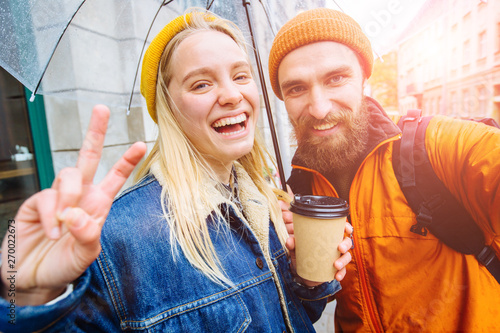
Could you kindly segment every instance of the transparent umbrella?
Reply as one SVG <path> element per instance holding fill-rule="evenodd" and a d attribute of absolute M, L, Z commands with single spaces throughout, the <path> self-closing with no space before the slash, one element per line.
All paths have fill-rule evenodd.
<path fill-rule="evenodd" d="M 144 50 L 152 39 L 167 22 L 183 13 L 189 7 L 199 7 L 209 9 L 217 14 L 234 22 L 242 29 L 249 43 L 254 49 L 255 61 L 277 162 L 278 170 L 283 188 L 285 179 L 275 129 L 265 78 L 268 52 L 275 33 L 289 19 L 301 11 L 313 8 L 326 6 L 342 10 L 346 8 L 349 15 L 358 6 L 368 6 L 369 1 L 327 0 L 167 0 L 0 0 L 0 65 L 33 93 L 32 98 L 37 94 L 51 95 L 61 98 L 101 103 L 116 107 L 130 108 L 142 106 L 143 101 L 139 91 L 138 75 Z M 376 25 L 367 23 L 364 29 L 376 33 Z M 261 61 L 259 48 L 263 56 Z"/>
<path fill-rule="evenodd" d="M 198 7 L 208 9 L 225 18 L 232 20 L 241 28 L 254 51 L 256 66 L 259 76 L 279 173 L 281 181 L 285 179 L 263 72 L 257 44 L 253 36 L 255 27 L 252 23 L 256 17 L 261 31 L 274 31 L 269 14 L 269 4 L 256 0 L 253 7 L 251 1 L 183 0 L 38 0 L 0 0 L 0 65 L 32 92 L 31 101 L 38 93 L 62 98 L 101 103 L 116 107 L 130 108 L 144 105 L 140 94 L 138 77 L 143 52 L 151 40 L 167 22 L 180 15 L 189 7 Z M 303 6 L 288 3 L 290 16 L 295 14 L 295 9 Z M 257 12 L 251 12 L 257 6 Z M 266 40 L 272 41 L 272 36 Z"/>

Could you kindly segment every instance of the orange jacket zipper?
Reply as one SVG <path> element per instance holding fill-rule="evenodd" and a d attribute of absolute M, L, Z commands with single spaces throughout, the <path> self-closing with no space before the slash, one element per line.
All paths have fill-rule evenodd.
<path fill-rule="evenodd" d="M 381 326 L 382 326 L 375 313 L 374 307 L 370 295 L 365 273 L 364 268 L 362 264 L 361 255 L 359 245 L 354 246 L 354 254 L 355 260 L 358 266 L 359 277 L 361 286 L 361 292 L 365 301 L 368 314 L 369 326 L 371 326 L 375 332 L 382 332 Z M 333 193 L 338 196 L 337 192 L 327 179 L 323 175 L 316 171 L 302 166 L 292 165 L 293 168 L 300 169 L 311 172 L 316 175 L 329 186 Z M 372 152 L 365 157 L 365 160 L 375 151 L 382 145 L 400 138 L 400 134 L 399 134 L 391 138 L 385 140 L 378 144 L 372 151 Z M 361 244 L 357 237 L 358 233 L 354 232 L 353 235 L 354 240 L 353 240 L 355 244 Z M 358 170 L 359 171 L 364 162 L 363 160 Z M 351 216 L 351 222 L 354 228 L 354 223 L 352 223 L 352 214 Z M 352 203 L 352 200 L 349 201 Z"/>
<path fill-rule="evenodd" d="M 362 262 L 359 244 L 360 244 L 358 233 L 354 232 L 353 236 L 355 244 L 354 249 L 354 254 L 358 269 L 362 295 L 366 302 L 366 305 L 369 317 L 369 325 L 373 328 L 375 332 L 382 332 L 382 326 L 377 315 L 376 315 L 372 299 L 370 296 L 368 284 L 364 268 Z M 364 163 L 365 160 L 382 145 L 400 138 L 400 134 L 385 140 L 378 144 L 365 158 L 358 169 L 354 178 L 353 183 L 356 176 L 359 171 Z M 351 213 L 351 222 L 354 229 L 355 227 L 352 217 Z M 350 200 L 351 204 L 357 199 L 353 197 L 353 200 Z M 352 183 L 351 186 L 352 189 Z"/>

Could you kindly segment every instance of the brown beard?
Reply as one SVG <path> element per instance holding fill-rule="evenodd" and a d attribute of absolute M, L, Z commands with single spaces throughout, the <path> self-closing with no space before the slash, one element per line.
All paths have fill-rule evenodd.
<path fill-rule="evenodd" d="M 357 112 L 347 108 L 343 108 L 333 113 L 329 113 L 324 119 L 320 120 L 308 116 L 298 119 L 298 122 L 292 122 L 294 129 L 294 133 L 298 146 L 296 153 L 296 157 L 304 163 L 306 167 L 316 170 L 324 174 L 334 170 L 351 167 L 358 161 L 366 147 L 368 135 L 368 113 L 366 100 L 363 98 L 362 104 Z M 330 122 L 337 122 L 337 126 L 342 126 L 338 132 L 331 136 L 319 137 L 311 134 L 310 131 L 313 126 Z"/>

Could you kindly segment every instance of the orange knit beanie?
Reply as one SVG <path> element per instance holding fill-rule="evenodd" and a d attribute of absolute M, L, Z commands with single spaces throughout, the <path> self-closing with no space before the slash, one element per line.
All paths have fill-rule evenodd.
<path fill-rule="evenodd" d="M 313 43 L 323 41 L 334 41 L 345 45 L 349 47 L 358 54 L 362 66 L 367 79 L 371 75 L 373 63 L 373 54 L 370 42 L 367 37 L 362 31 L 360 25 L 349 16 L 341 12 L 335 10 L 323 8 L 318 8 L 302 12 L 288 22 L 280 29 L 275 38 L 270 52 L 269 61 L 269 73 L 272 86 L 274 92 L 278 98 L 282 99 L 278 78 L 278 69 L 281 62 L 286 55 L 292 51 L 302 46 Z M 310 61 L 314 61 L 313 54 Z"/>

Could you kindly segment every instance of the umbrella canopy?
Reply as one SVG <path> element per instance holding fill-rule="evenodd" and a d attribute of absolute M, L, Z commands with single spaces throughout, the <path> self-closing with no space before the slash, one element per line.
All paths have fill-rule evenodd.
<path fill-rule="evenodd" d="M 44 94 L 71 99 L 104 102 L 108 105 L 121 107 L 140 106 L 139 85 L 135 79 L 142 55 L 143 49 L 163 26 L 172 19 L 182 14 L 186 8 L 193 6 L 210 9 L 219 15 L 235 22 L 247 33 L 249 30 L 244 6 L 241 0 L 227 1 L 186 0 L 182 1 L 146 0 L 34 0 L 24 1 L 2 0 L 0 4 L 0 43 L 0 65 L 30 90 L 38 94 Z M 74 71 L 75 67 L 86 71 Z M 130 102 L 130 95 L 133 91 L 133 98 Z"/>
<path fill-rule="evenodd" d="M 272 140 L 281 180 L 285 179 L 270 105 L 257 44 L 253 38 L 251 1 L 161 0 L 32 0 L 27 1 L 3 0 L 0 4 L 0 65 L 24 85 L 33 92 L 32 99 L 38 94 L 45 94 L 61 98 L 108 104 L 110 106 L 127 108 L 143 106 L 143 100 L 140 94 L 138 77 L 143 53 L 148 44 L 167 22 L 184 13 L 187 8 L 194 7 L 209 9 L 220 16 L 233 21 L 240 27 L 255 52 L 255 61 L 260 80 Z M 259 25 L 265 24 L 265 30 L 273 31 L 265 3 L 255 1 L 258 7 Z M 268 40 L 272 40 L 273 34 Z"/>
<path fill-rule="evenodd" d="M 301 1 L 294 1 L 283 4 L 269 1 L 215 0 L 50 0 L 1 0 L 0 5 L 0 65 L 30 90 L 34 93 L 52 95 L 63 98 L 101 102 L 111 106 L 124 107 L 142 106 L 139 91 L 139 84 L 136 79 L 144 48 L 166 23 L 180 15 L 189 7 L 197 7 L 209 9 L 219 15 L 236 23 L 243 31 L 252 46 L 252 38 L 246 9 L 251 5 L 254 14 L 251 18 L 259 26 L 258 30 L 271 32 L 258 41 L 270 44 L 276 30 L 287 20 L 301 10 L 324 5 L 325 0 L 307 1 L 307 6 Z M 75 68 L 85 68 L 85 71 L 74 71 Z"/>
<path fill-rule="evenodd" d="M 327 6 L 341 10 L 346 7 L 351 10 L 349 0 L 293 0 L 289 1 L 263 0 L 52 0 L 0 0 L 0 65 L 35 94 L 44 94 L 67 99 L 80 100 L 126 108 L 143 106 L 143 100 L 140 95 L 138 74 L 144 49 L 167 22 L 180 15 L 189 7 L 197 7 L 209 9 L 220 16 L 233 21 L 241 28 L 248 41 L 255 51 L 255 63 L 260 79 L 260 84 L 281 180 L 285 180 L 269 98 L 275 103 L 273 94 L 268 95 L 265 77 L 269 49 L 275 34 L 284 23 L 299 12 L 307 9 Z M 263 57 L 259 57 L 259 48 Z"/>

